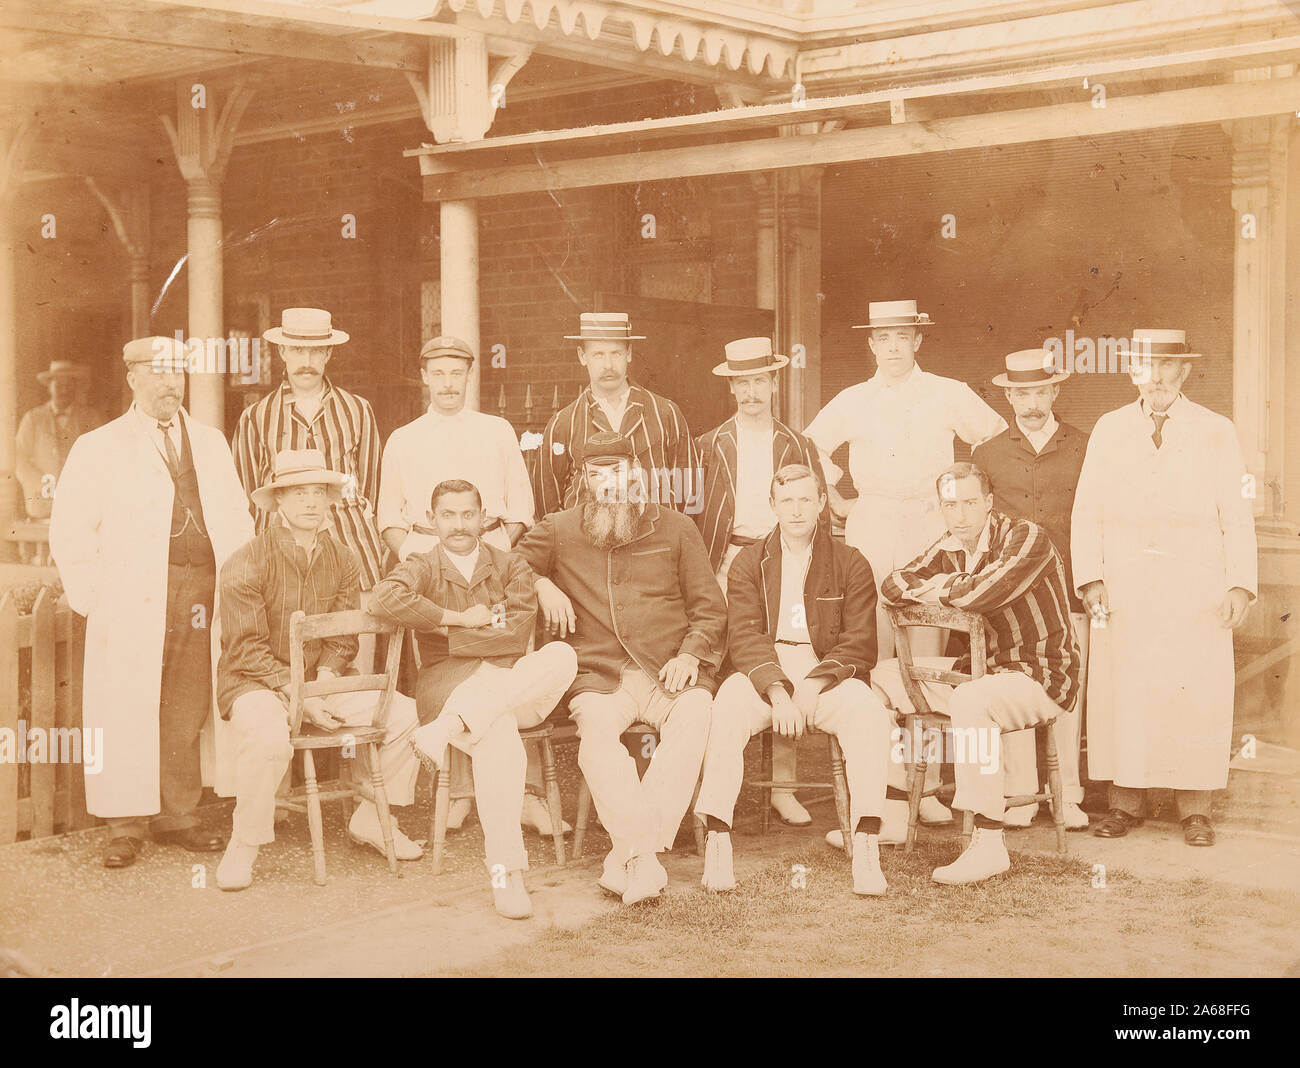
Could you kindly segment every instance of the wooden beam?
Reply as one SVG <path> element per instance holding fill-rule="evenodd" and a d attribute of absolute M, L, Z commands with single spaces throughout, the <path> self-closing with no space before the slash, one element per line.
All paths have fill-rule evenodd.
<path fill-rule="evenodd" d="M 272 26 L 256 26 L 191 17 L 160 10 L 147 16 L 109 6 L 62 4 L 55 7 L 30 0 L 6 0 L 0 7 L 0 28 L 45 34 L 140 44 L 161 45 L 204 52 L 264 57 L 286 57 L 403 70 L 421 70 L 425 51 L 417 42 L 312 33 Z"/>
<path fill-rule="evenodd" d="M 1110 96 L 1103 108 L 1084 102 L 799 136 L 782 137 L 549 162 L 539 154 L 534 164 L 424 175 L 424 196 L 431 201 L 505 195 L 531 191 L 600 186 L 712 174 L 736 173 L 922 154 L 1072 137 L 1102 136 L 1115 133 L 1300 111 L 1300 78 L 1291 78 L 1200 87 L 1132 97 Z"/>

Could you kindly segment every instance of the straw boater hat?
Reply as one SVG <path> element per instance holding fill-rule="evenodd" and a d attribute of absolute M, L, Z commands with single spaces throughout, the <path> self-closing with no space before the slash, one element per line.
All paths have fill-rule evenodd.
<path fill-rule="evenodd" d="M 724 345 L 725 361 L 715 366 L 711 372 L 716 376 L 733 377 L 754 374 L 775 370 L 785 366 L 790 362 L 787 356 L 774 353 L 771 339 L 767 337 L 751 337 L 733 341 Z"/>
<path fill-rule="evenodd" d="M 132 340 L 123 347 L 123 359 L 128 367 L 142 363 L 152 364 L 156 370 L 183 374 L 186 370 L 186 355 L 185 346 L 173 338 L 158 336 L 151 336 Z"/>
<path fill-rule="evenodd" d="M 327 487 L 330 503 L 341 501 L 341 487 L 346 479 L 345 475 L 327 468 L 323 451 L 315 449 L 300 450 L 282 450 L 276 454 L 272 473 L 265 484 L 252 492 L 251 499 L 262 510 L 269 513 L 276 511 L 276 491 L 293 486 L 323 484 Z"/>
<path fill-rule="evenodd" d="M 314 347 L 334 346 L 349 341 L 349 334 L 340 330 L 333 329 L 330 312 L 322 309 L 306 308 L 287 308 L 282 311 L 282 321 L 280 326 L 269 329 L 261 336 L 268 342 L 279 345 Z"/>
<path fill-rule="evenodd" d="M 900 326 L 926 327 L 935 325 L 926 313 L 918 313 L 916 300 L 869 302 L 869 320 L 867 324 L 853 325 L 852 329 L 873 329 Z"/>
<path fill-rule="evenodd" d="M 1122 341 L 1117 351 L 1117 355 L 1144 357 L 1175 357 L 1191 359 L 1203 357 L 1201 353 L 1190 351 L 1186 338 L 1186 333 L 1182 330 L 1158 329 L 1134 329 L 1131 341 Z"/>
<path fill-rule="evenodd" d="M 443 356 L 461 357 L 472 365 L 475 359 L 474 352 L 468 343 L 456 337 L 442 335 L 429 340 L 422 346 L 419 357 L 423 367 L 423 360 Z"/>
<path fill-rule="evenodd" d="M 630 320 L 628 314 L 624 313 L 604 312 L 606 313 L 580 313 L 580 331 L 578 335 L 565 335 L 564 340 L 644 340 L 645 336 L 631 334 Z"/>
<path fill-rule="evenodd" d="M 992 380 L 994 385 L 1005 387 L 1023 387 L 1057 383 L 1065 381 L 1069 376 L 1068 372 L 1058 372 L 1056 368 L 1056 356 L 1048 349 L 1029 349 L 1011 353 L 1005 357 L 1005 373 L 995 376 Z"/>
<path fill-rule="evenodd" d="M 70 361 L 52 360 L 47 371 L 39 372 L 36 376 L 40 383 L 47 383 L 54 378 L 84 378 L 87 373 L 86 369 L 80 365 Z"/>

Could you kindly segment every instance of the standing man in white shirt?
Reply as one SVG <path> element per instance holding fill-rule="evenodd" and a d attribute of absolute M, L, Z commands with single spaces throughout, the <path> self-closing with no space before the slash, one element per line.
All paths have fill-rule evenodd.
<path fill-rule="evenodd" d="M 695 516 L 725 597 L 730 565 L 743 548 L 765 538 L 778 525 L 770 490 L 774 473 L 789 465 L 801 465 L 821 474 L 816 448 L 808 439 L 773 417 L 773 400 L 778 389 L 778 371 L 790 362 L 787 356 L 774 353 L 770 337 L 736 339 L 724 346 L 726 359 L 711 372 L 726 380 L 736 403 L 736 415 L 699 438 L 696 443 L 704 476 L 704 508 Z M 796 745 L 794 740 L 775 733 L 773 740 L 773 779 L 780 781 L 797 781 Z M 812 818 L 796 798 L 793 790 L 772 790 L 770 803 L 784 823 L 800 826 L 809 824 Z M 822 517 L 826 530 L 830 529 L 829 510 Z"/>
<path fill-rule="evenodd" d="M 944 533 L 946 528 L 933 489 L 935 477 L 954 463 L 954 435 L 973 447 L 1006 430 L 1006 422 L 965 383 L 926 372 L 915 363 L 924 329 L 935 325 L 926 313 L 919 313 L 916 300 L 869 303 L 869 322 L 852 328 L 869 330 L 868 344 L 878 367 L 872 378 L 840 391 L 804 430 L 820 451 L 832 511 L 846 519 L 845 540 L 867 557 L 877 583 L 915 558 Z M 858 497 L 845 500 L 835 488 L 844 472 L 831 461 L 831 454 L 847 441 L 849 445 L 849 469 Z M 914 656 L 939 656 L 942 631 L 917 629 L 912 638 Z M 881 601 L 877 601 L 877 634 L 880 659 L 893 657 L 893 631 Z M 925 823 L 946 823 L 952 816 L 936 798 L 926 797 L 920 815 Z M 906 789 L 903 765 L 890 762 L 890 787 Z M 938 784 L 938 764 L 932 766 L 933 786 Z"/>
<path fill-rule="evenodd" d="M 392 432 L 383 450 L 377 521 L 384 541 L 402 562 L 413 552 L 430 552 L 440 541 L 429 510 L 432 490 L 444 481 L 463 480 L 475 486 L 481 494 L 484 517 L 482 540 L 506 553 L 533 522 L 534 503 L 527 468 L 513 427 L 505 419 L 465 407 L 467 384 L 475 353 L 466 341 L 443 335 L 427 341 L 420 351 L 421 376 L 431 399 L 426 413 Z M 551 834 L 550 814 L 544 801 L 540 759 L 535 743 L 528 745 L 530 789 L 524 802 L 524 824 L 547 836 Z M 469 814 L 473 789 L 468 760 L 458 749 L 452 756 L 452 798 L 447 827 L 458 830 Z"/>

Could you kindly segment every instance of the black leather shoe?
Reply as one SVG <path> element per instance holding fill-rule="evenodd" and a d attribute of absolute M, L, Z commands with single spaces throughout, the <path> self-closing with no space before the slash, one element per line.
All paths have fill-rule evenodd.
<path fill-rule="evenodd" d="M 1182 820 L 1181 824 L 1184 830 L 1184 839 L 1187 844 L 1193 846 L 1211 846 L 1215 844 L 1215 833 L 1208 819 L 1202 815 L 1191 815 Z"/>
<path fill-rule="evenodd" d="M 218 852 L 224 850 L 227 843 L 224 837 L 198 827 L 192 827 L 174 831 L 155 832 L 153 836 L 155 841 L 161 844 L 178 845 L 191 852 L 200 853 Z"/>
<path fill-rule="evenodd" d="M 1142 817 L 1137 817 L 1117 808 L 1112 808 L 1106 814 L 1094 830 L 1094 835 L 1105 838 L 1117 838 L 1125 836 L 1131 828 L 1141 825 L 1143 821 Z"/>
<path fill-rule="evenodd" d="M 112 838 L 108 843 L 103 854 L 103 863 L 106 868 L 124 868 L 133 864 L 136 859 L 142 843 L 138 838 L 126 836 Z"/>

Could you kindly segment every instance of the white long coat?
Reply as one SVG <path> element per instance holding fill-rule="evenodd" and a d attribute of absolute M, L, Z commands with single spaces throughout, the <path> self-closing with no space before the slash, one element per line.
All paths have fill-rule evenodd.
<path fill-rule="evenodd" d="M 1153 423 L 1137 402 L 1103 415 L 1091 434 L 1075 498 L 1071 545 L 1075 589 L 1100 578 L 1105 583 L 1112 613 L 1105 627 L 1092 627 L 1087 699 L 1089 776 L 1121 786 L 1208 790 L 1226 787 L 1235 686 L 1232 632 L 1223 627 L 1215 611 L 1233 586 L 1257 593 L 1257 550 L 1250 496 L 1238 438 L 1231 421 L 1181 396 L 1170 408 L 1159 450 L 1152 440 Z"/>
<path fill-rule="evenodd" d="M 78 438 L 59 479 L 51 520 L 50 545 L 71 608 L 87 617 L 83 697 L 83 726 L 102 729 L 102 770 L 86 776 L 87 811 L 101 817 L 151 815 L 160 811 L 158 715 L 164 641 L 170 524 L 174 490 L 166 464 L 134 408 L 123 416 Z M 195 421 L 182 409 L 180 414 L 189 435 L 205 521 L 219 568 L 231 553 L 253 536 L 247 495 L 239 482 L 227 442 L 218 430 Z M 231 783 L 214 782 L 210 720 L 204 741 L 206 751 L 205 782 L 229 794 Z M 215 605 L 213 619 L 206 621 L 213 643 L 213 665 L 218 658 Z"/>

